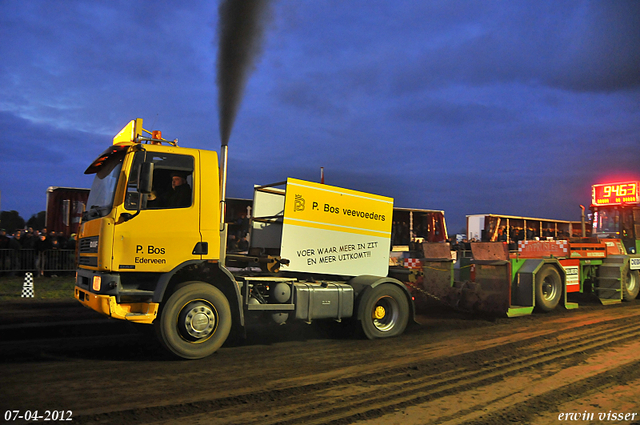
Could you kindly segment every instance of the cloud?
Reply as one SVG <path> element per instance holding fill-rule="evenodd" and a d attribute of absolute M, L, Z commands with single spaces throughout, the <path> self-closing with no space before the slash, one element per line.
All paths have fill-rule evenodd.
<path fill-rule="evenodd" d="M 6 112 L 0 112 L 0 148 L 3 153 L 0 157 L 0 167 L 3 171 L 0 186 L 2 193 L 2 210 L 18 210 L 25 219 L 45 208 L 45 194 L 48 186 L 89 187 L 92 179 L 83 175 L 84 169 L 100 152 L 92 150 L 96 136 L 75 130 L 62 130 L 46 124 L 37 124 Z"/>
<path fill-rule="evenodd" d="M 463 126 L 472 122 L 489 122 L 494 123 L 509 122 L 515 119 L 515 113 L 505 108 L 491 105 L 475 104 L 457 104 L 444 100 L 429 100 L 420 103 L 406 104 L 394 111 L 393 114 L 396 119 L 403 120 L 415 121 L 423 123 L 430 123 L 446 127 L 453 126 Z"/>
<path fill-rule="evenodd" d="M 613 2 L 609 1 L 589 2 L 582 8 L 578 8 L 569 24 L 570 28 L 564 34 L 565 38 L 558 43 L 562 47 L 554 53 L 558 64 L 555 75 L 547 75 L 545 79 L 550 83 L 566 89 L 578 91 L 603 91 L 607 92 L 637 88 L 640 86 L 640 27 L 640 3 L 633 0 Z"/>
<path fill-rule="evenodd" d="M 91 3 L 80 0 L 60 2 L 33 2 L 17 7 L 18 2 L 4 2 L 0 8 L 2 38 L 13 42 L 1 44 L 0 51 L 4 60 L 0 68 L 0 109 L 13 111 L 26 118 L 62 127 L 66 126 L 93 130 L 113 117 L 114 111 L 150 109 L 157 113 L 154 103 L 168 104 L 168 99 L 180 96 L 200 96 L 202 92 L 213 91 L 213 71 L 214 53 L 210 47 L 213 33 L 210 23 L 215 15 L 214 8 L 200 2 L 190 2 L 190 8 L 180 2 L 142 3 L 96 1 Z M 205 40 L 209 50 L 204 53 L 200 47 Z"/>
<path fill-rule="evenodd" d="M 578 92 L 593 92 L 627 90 L 640 86 L 640 17 L 640 3 L 630 0 L 615 2 L 565 3 L 549 2 L 527 2 L 511 3 L 508 12 L 494 7 L 483 8 L 472 27 L 448 44 L 425 46 L 415 60 L 407 62 L 404 72 L 397 74 L 393 87 L 401 93 L 452 84 L 487 85 L 512 82 L 543 85 Z"/>
<path fill-rule="evenodd" d="M 320 115 L 326 117 L 334 117 L 345 114 L 345 109 L 344 104 L 340 105 L 337 101 L 339 100 L 333 93 L 334 88 L 332 84 L 323 82 L 325 76 L 317 75 L 312 76 L 308 76 L 304 80 L 300 79 L 291 81 L 284 81 L 278 88 L 275 93 L 279 101 L 286 105 L 292 106 L 299 111 L 305 111 L 311 115 Z M 317 90 L 309 90 L 310 85 L 314 86 Z"/>
<path fill-rule="evenodd" d="M 464 215 L 476 212 L 572 218 L 576 203 L 589 203 L 589 185 L 604 179 L 637 176 L 640 113 L 638 1 L 428 1 L 345 1 L 319 2 L 274 1 L 273 18 L 266 29 L 264 49 L 248 82 L 230 141 L 229 195 L 250 197 L 253 185 L 283 180 L 288 176 L 318 181 L 320 167 L 324 165 L 328 183 L 394 197 L 404 207 L 444 209 L 454 230 L 465 224 Z M 17 209 L 27 216 L 41 209 L 47 185 L 88 187 L 83 170 L 129 120 L 141 116 L 147 129 L 158 129 L 184 147 L 215 149 L 219 146 L 215 76 L 217 3 L 206 0 L 145 2 L 68 0 L 63 2 L 5 0 L 0 3 L 0 127 L 3 208 Z"/>

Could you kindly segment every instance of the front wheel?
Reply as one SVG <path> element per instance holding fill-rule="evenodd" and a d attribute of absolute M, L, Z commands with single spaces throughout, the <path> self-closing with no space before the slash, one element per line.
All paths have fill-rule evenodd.
<path fill-rule="evenodd" d="M 364 312 L 361 322 L 362 330 L 365 336 L 369 339 L 383 338 L 396 336 L 403 333 L 408 323 L 410 312 L 409 304 L 406 296 L 402 289 L 395 285 L 391 284 L 381 284 L 371 290 L 364 302 Z"/>
<path fill-rule="evenodd" d="M 156 330 L 161 343 L 173 354 L 186 359 L 199 359 L 210 355 L 223 345 L 230 332 L 232 321 L 230 305 L 224 294 L 214 286 L 203 282 L 190 282 L 184 284 L 172 294 L 164 304 L 160 313 L 160 317 L 156 320 Z"/>
<path fill-rule="evenodd" d="M 627 273 L 623 272 L 624 279 L 623 284 L 623 299 L 626 301 L 630 301 L 636 298 L 640 291 L 640 274 L 638 270 L 630 270 L 628 265 L 625 272 Z"/>
<path fill-rule="evenodd" d="M 556 308 L 560 301 L 562 293 L 562 280 L 558 271 L 555 267 L 548 265 L 542 268 L 536 275 L 535 279 L 536 289 L 535 287 L 536 306 L 540 311 L 548 312 Z"/>

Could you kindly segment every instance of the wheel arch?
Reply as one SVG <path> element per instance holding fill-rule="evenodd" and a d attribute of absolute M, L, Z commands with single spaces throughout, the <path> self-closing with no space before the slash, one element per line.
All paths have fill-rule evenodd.
<path fill-rule="evenodd" d="M 544 258 L 539 268 L 536 272 L 540 271 L 543 268 L 548 265 L 554 267 L 559 274 L 562 282 L 562 289 L 564 294 L 566 291 L 566 272 L 564 268 L 557 258 Z"/>
<path fill-rule="evenodd" d="M 242 306 L 242 299 L 239 286 L 230 271 L 218 263 L 213 263 L 205 261 L 193 260 L 181 264 L 170 272 L 163 274 L 159 279 L 154 294 L 153 302 L 163 303 L 161 302 L 167 299 L 180 287 L 182 283 L 192 281 L 199 281 L 207 283 L 217 288 L 226 296 L 232 311 L 234 325 L 244 328 L 244 316 Z"/>
<path fill-rule="evenodd" d="M 560 275 L 562 289 L 561 300 L 566 308 L 567 303 L 566 296 L 566 272 L 557 258 L 532 258 L 525 260 L 524 264 L 519 267 L 513 278 L 513 282 L 518 282 L 517 291 L 517 298 L 522 305 L 536 307 L 536 283 L 538 275 L 543 269 L 549 266 L 555 268 Z"/>

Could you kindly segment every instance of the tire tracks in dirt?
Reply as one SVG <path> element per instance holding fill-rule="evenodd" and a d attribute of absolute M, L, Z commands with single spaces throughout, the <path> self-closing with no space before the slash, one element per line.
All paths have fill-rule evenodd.
<path fill-rule="evenodd" d="M 623 313 L 610 320 L 592 320 L 585 324 L 576 321 L 555 332 L 545 331 L 529 338 L 525 337 L 513 342 L 501 339 L 501 343 L 485 348 L 461 347 L 461 354 L 416 360 L 412 355 L 404 364 L 379 369 L 365 368 L 343 378 L 320 379 L 309 384 L 297 384 L 272 390 L 260 390 L 230 397 L 82 416 L 73 419 L 78 423 L 128 422 L 134 420 L 139 423 L 169 424 L 186 421 L 193 423 L 211 423 L 214 417 L 217 424 L 345 424 L 377 418 L 409 407 L 432 402 L 465 392 L 480 391 L 522 374 L 542 375 L 552 381 L 555 374 L 578 367 L 588 359 L 609 349 L 640 341 L 640 330 L 637 325 L 637 313 Z M 640 368 L 640 359 L 617 366 L 605 366 L 588 370 L 568 384 L 542 385 L 535 391 L 527 391 L 526 387 L 500 393 L 497 399 L 489 398 L 430 419 L 428 423 L 467 423 L 476 425 L 532 416 L 540 405 L 553 405 L 581 393 L 606 386 L 608 381 L 603 376 L 612 376 L 618 381 L 637 379 Z M 381 362 L 370 362 L 378 367 Z"/>

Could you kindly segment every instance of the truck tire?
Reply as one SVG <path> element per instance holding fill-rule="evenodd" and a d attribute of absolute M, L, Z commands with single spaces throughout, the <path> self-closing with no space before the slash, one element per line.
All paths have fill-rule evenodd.
<path fill-rule="evenodd" d="M 635 299 L 638 295 L 640 291 L 640 274 L 638 270 L 631 270 L 627 264 L 626 270 L 626 274 L 623 270 L 623 300 L 628 301 Z"/>
<path fill-rule="evenodd" d="M 408 323 L 410 312 L 409 304 L 406 296 L 402 289 L 392 284 L 382 284 L 372 289 L 364 301 L 365 302 L 361 324 L 362 330 L 365 336 L 369 339 L 373 339 L 391 337 L 399 335 L 403 333 Z"/>
<path fill-rule="evenodd" d="M 562 279 L 557 269 L 551 265 L 544 265 L 538 273 L 536 273 L 535 286 L 536 308 L 541 311 L 546 312 L 552 311 L 559 303 L 562 295 L 563 287 Z"/>
<path fill-rule="evenodd" d="M 199 359 L 210 355 L 220 348 L 229 335 L 232 323 L 231 309 L 228 300 L 220 290 L 209 284 L 202 282 L 188 282 L 183 284 L 167 299 L 161 310 L 159 320 L 155 321 L 157 334 L 160 341 L 170 352 L 185 359 Z"/>

